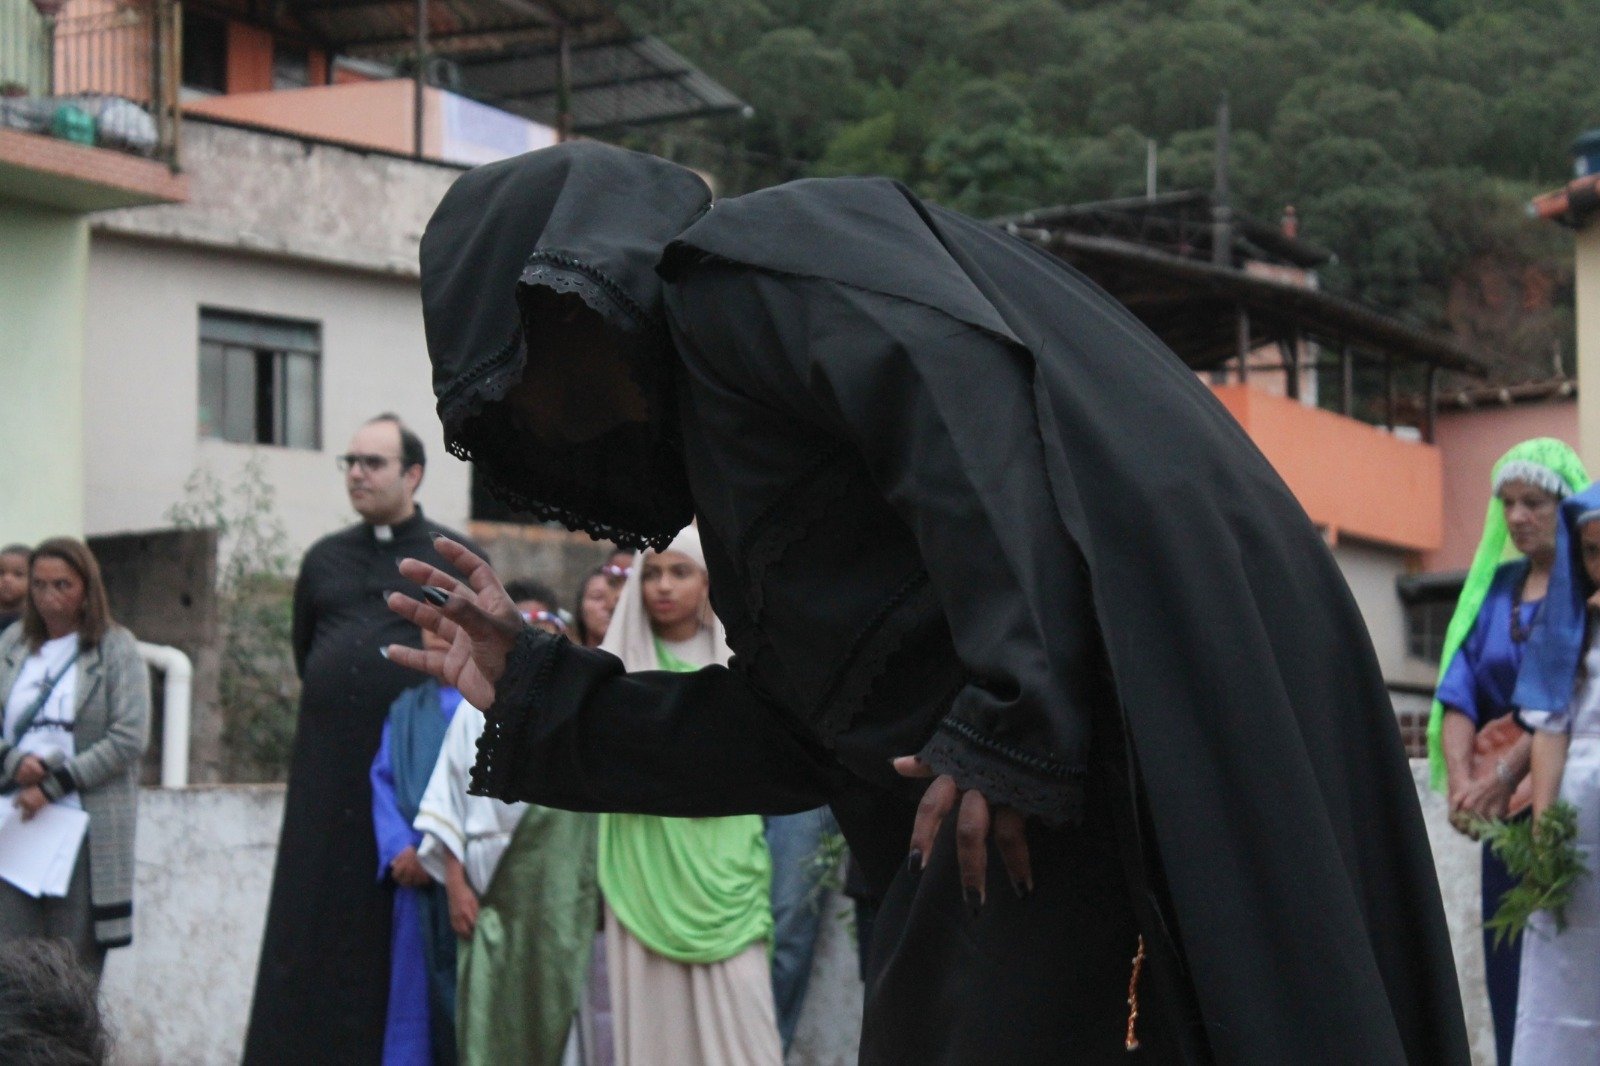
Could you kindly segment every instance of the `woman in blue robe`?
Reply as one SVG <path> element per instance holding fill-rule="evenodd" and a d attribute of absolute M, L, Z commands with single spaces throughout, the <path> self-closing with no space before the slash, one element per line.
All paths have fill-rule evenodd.
<path fill-rule="evenodd" d="M 1587 475 L 1571 447 L 1547 437 L 1520 443 L 1497 462 L 1492 475 L 1493 494 L 1481 542 L 1447 635 L 1429 737 L 1434 786 L 1446 785 L 1452 823 L 1464 830 L 1473 817 L 1492 819 L 1506 816 L 1517 786 L 1527 774 L 1531 744 L 1527 736 L 1496 757 L 1493 769 L 1476 766 L 1475 739 L 1486 726 L 1515 712 L 1514 694 L 1527 640 L 1539 622 L 1554 556 L 1559 501 L 1587 486 Z M 1500 1063 L 1510 1063 L 1519 976 L 1520 946 L 1512 942 L 1496 948 L 1487 930 L 1484 937 L 1486 980 Z M 1486 920 L 1494 913 L 1503 894 L 1515 885 L 1503 863 L 1485 846 L 1482 855 L 1482 913 Z M 1521 557 L 1501 562 L 1509 544 Z"/>
<path fill-rule="evenodd" d="M 458 691 L 431 679 L 402 693 L 392 705 L 371 770 L 374 824 L 379 854 L 378 878 L 395 885 L 392 919 L 390 984 L 382 1060 L 385 1066 L 453 1066 L 456 1060 L 454 1022 L 456 948 L 443 886 L 433 881 L 416 856 L 423 836 L 412 826 L 449 726 L 462 698 Z"/>

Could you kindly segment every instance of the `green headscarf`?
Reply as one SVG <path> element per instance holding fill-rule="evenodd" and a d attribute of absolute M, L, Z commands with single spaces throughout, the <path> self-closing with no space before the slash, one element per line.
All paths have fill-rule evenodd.
<path fill-rule="evenodd" d="M 1530 439 L 1515 446 L 1497 461 L 1490 476 L 1494 494 L 1489 501 L 1483 533 L 1446 634 L 1441 656 L 1439 679 L 1441 684 L 1459 649 L 1475 623 L 1499 565 L 1517 554 L 1510 540 L 1498 489 L 1507 480 L 1525 480 L 1562 498 L 1584 489 L 1590 482 L 1585 467 L 1572 448 L 1560 440 L 1546 437 Z M 1434 698 L 1427 734 L 1431 785 L 1435 791 L 1446 791 L 1447 775 L 1442 748 L 1443 705 Z"/>

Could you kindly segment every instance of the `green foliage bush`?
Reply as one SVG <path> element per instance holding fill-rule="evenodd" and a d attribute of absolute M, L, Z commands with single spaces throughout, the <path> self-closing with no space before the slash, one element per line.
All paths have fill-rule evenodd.
<path fill-rule="evenodd" d="M 178 528 L 215 528 L 219 543 L 218 582 L 222 636 L 220 663 L 220 711 L 223 719 L 224 779 L 231 781 L 284 781 L 295 728 L 299 686 L 291 652 L 293 564 L 285 531 L 275 514 L 274 492 L 257 457 L 251 457 L 230 489 L 210 469 L 198 468 L 185 483 L 183 500 L 169 508 L 166 519 Z"/>
<path fill-rule="evenodd" d="M 1448 327 L 1500 360 L 1506 378 L 1548 377 L 1554 352 L 1572 353 L 1570 242 L 1556 227 L 1525 218 L 1526 199 L 1569 178 L 1568 144 L 1584 129 L 1600 126 L 1600 78 L 1594 77 L 1594 42 L 1600 41 L 1600 4 L 1588 0 L 852 0 L 631 0 L 620 5 L 635 25 L 661 35 L 755 106 L 754 117 L 711 120 L 687 131 L 635 132 L 635 143 L 716 173 L 728 194 L 814 174 L 884 174 L 907 182 L 917 193 L 982 216 L 1143 192 L 1146 137 L 1157 140 L 1162 189 L 1210 186 L 1216 103 L 1225 90 L 1232 108 L 1234 191 L 1242 207 L 1269 219 L 1295 204 L 1306 236 L 1339 255 L 1322 277 L 1324 286 L 1377 304 L 1419 324 Z"/>

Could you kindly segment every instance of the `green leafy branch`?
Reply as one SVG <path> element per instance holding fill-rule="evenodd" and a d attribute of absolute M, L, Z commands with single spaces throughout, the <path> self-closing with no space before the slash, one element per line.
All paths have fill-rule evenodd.
<path fill-rule="evenodd" d="M 1566 802 L 1556 802 L 1537 820 L 1498 821 L 1475 820 L 1472 829 L 1519 880 L 1516 886 L 1504 894 L 1494 915 L 1483 924 L 1494 933 L 1495 946 L 1517 938 L 1527 927 L 1532 916 L 1541 910 L 1551 914 L 1558 933 L 1566 928 L 1565 907 L 1571 902 L 1577 882 L 1590 875 L 1575 844 L 1578 829 L 1576 808 Z"/>

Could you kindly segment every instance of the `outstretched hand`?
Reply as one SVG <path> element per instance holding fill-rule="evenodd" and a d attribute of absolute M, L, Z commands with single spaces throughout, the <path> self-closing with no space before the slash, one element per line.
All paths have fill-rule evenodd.
<path fill-rule="evenodd" d="M 991 834 L 1016 894 L 1025 899 L 1034 889 L 1025 826 L 1026 816 L 1012 807 L 991 807 L 983 793 L 970 789 L 962 790 L 949 775 L 936 776 L 934 770 L 914 755 L 893 759 L 894 769 L 904 777 L 934 779 L 920 801 L 911 838 L 909 864 L 914 873 L 921 870 L 930 854 L 942 822 L 951 809 L 957 809 L 956 843 L 958 864 L 964 898 L 974 913 L 986 900 L 988 856 L 988 842 Z"/>
<path fill-rule="evenodd" d="M 495 686 L 505 669 L 506 659 L 525 623 L 490 565 L 465 547 L 443 536 L 434 537 L 437 551 L 466 578 L 465 582 L 421 560 L 406 558 L 399 563 L 400 574 L 423 586 L 424 603 L 397 591 L 385 597 L 390 610 L 448 642 L 448 648 L 419 649 L 391 643 L 382 652 L 396 664 L 422 672 L 458 689 L 471 705 L 486 712 L 495 700 Z"/>

